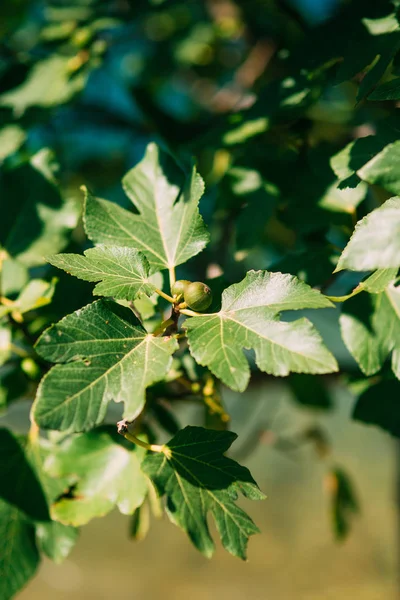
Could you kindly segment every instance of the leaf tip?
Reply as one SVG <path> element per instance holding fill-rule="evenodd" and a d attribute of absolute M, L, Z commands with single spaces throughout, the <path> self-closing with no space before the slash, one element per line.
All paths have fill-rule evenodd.
<path fill-rule="evenodd" d="M 343 266 L 342 268 L 341 264 L 340 260 L 339 260 L 333 272 L 333 274 L 335 274 L 343 270 Z"/>

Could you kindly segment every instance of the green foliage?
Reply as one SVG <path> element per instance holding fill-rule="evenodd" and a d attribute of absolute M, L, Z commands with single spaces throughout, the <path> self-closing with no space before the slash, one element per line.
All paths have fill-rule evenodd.
<path fill-rule="evenodd" d="M 340 325 L 343 339 L 346 345 L 356 360 L 360 368 L 365 375 L 371 375 L 378 372 L 389 355 L 391 355 L 391 366 L 395 375 L 400 379 L 400 289 L 389 284 L 383 292 L 369 297 L 358 297 L 351 300 L 345 305 L 344 310 L 340 318 Z"/>
<path fill-rule="evenodd" d="M 88 237 L 95 243 L 132 247 L 142 251 L 146 254 L 153 272 L 160 269 L 172 268 L 185 262 L 204 248 L 208 240 L 208 236 L 203 221 L 198 212 L 198 202 L 204 191 L 203 181 L 194 168 L 183 184 L 181 175 L 168 164 L 168 158 L 163 155 L 155 145 L 151 143 L 148 147 L 144 158 L 137 166 L 126 174 L 123 180 L 124 191 L 138 211 L 139 215 L 132 214 L 107 201 L 97 199 L 87 194 L 85 214 L 85 227 Z"/>
<path fill-rule="evenodd" d="M 15 506 L 29 518 L 38 521 L 49 521 L 49 513 L 46 498 L 41 485 L 33 468 L 25 455 L 24 448 L 14 436 L 7 429 L 0 429 L 0 447 L 2 459 L 1 468 L 1 478 L 0 497 L 8 503 Z"/>
<path fill-rule="evenodd" d="M 229 17 L 197 0 L 190 2 L 19 2 L 0 7 L 0 41 L 5 51 L 0 59 L 0 409 L 5 415 L 20 398 L 31 402 L 29 435 L 18 437 L 9 429 L 0 429 L 0 597 L 9 600 L 35 573 L 42 554 L 60 563 L 74 547 L 80 526 L 115 509 L 131 517 L 131 537 L 143 540 L 150 526 L 150 515 L 165 512 L 208 557 L 215 551 L 207 520 L 211 513 L 224 548 L 244 560 L 249 537 L 259 530 L 237 501 L 241 493 L 251 500 L 264 498 L 248 470 L 226 456 L 236 435 L 227 431 L 229 416 L 220 394 L 224 385 L 241 392 L 257 378 L 283 377 L 282 383 L 303 410 L 335 408 L 332 398 L 338 375 L 356 396 L 353 418 L 400 436 L 397 400 L 400 382 L 400 185 L 398 119 L 400 27 L 397 2 L 360 0 L 339 3 L 333 13 L 311 27 L 306 14 L 284 1 L 233 3 Z M 347 535 L 359 506 L 350 476 L 341 468 L 329 467 L 328 485 L 333 531 L 339 540 Z M 304 436 L 315 443 L 318 457 L 325 460 L 328 443 L 318 427 Z M 181 430 L 181 405 L 197 404 L 196 423 Z M 184 296 L 189 283 L 214 292 L 204 302 Z M 340 352 L 340 335 L 352 357 Z M 257 447 L 257 435 L 243 446 Z"/>
<path fill-rule="evenodd" d="M 50 107 L 56 105 L 62 104 L 70 100 L 75 93 L 81 90 L 84 84 L 84 78 L 80 75 L 70 79 L 68 68 L 69 58 L 61 56 L 54 55 L 36 64 L 33 68 L 26 81 L 16 88 L 0 95 L 0 105 L 12 107 L 15 114 L 20 116 L 25 112 L 28 107 L 33 106 Z"/>
<path fill-rule="evenodd" d="M 400 260 L 400 198 L 391 198 L 380 207 L 369 214 L 358 223 L 350 240 L 339 259 L 336 270 L 348 269 L 358 271 L 392 268 L 399 268 Z"/>
<path fill-rule="evenodd" d="M 62 250 L 68 242 L 71 232 L 76 225 L 78 216 L 78 207 L 75 201 L 64 199 L 54 177 L 53 172 L 56 167 L 48 150 L 44 149 L 32 157 L 29 162 L 24 163 L 14 169 L 5 169 L 2 173 L 0 179 L 0 196 L 4 205 L 4 213 L 0 225 L 0 244 L 8 254 L 27 267 L 36 266 L 44 263 L 44 258 L 47 254 Z"/>
<path fill-rule="evenodd" d="M 279 311 L 284 310 L 296 310 L 306 308 L 324 308 L 333 306 L 329 300 L 293 277 L 276 273 L 250 271 L 242 282 L 231 286 L 224 291 L 222 299 L 222 307 L 219 313 L 192 318 L 185 323 L 187 330 L 191 354 L 199 364 L 206 366 L 227 385 L 235 390 L 242 391 L 246 388 L 250 377 L 250 371 L 246 360 L 242 352 L 242 348 L 254 348 L 256 356 L 256 363 L 260 370 L 278 376 L 284 376 L 290 372 L 323 373 L 336 371 L 338 367 L 334 357 L 324 346 L 322 340 L 308 319 L 301 319 L 288 323 L 279 320 Z"/>
<path fill-rule="evenodd" d="M 0 530 L 1 538 L 0 571 L 1 576 L 0 581 L 0 589 L 1 597 L 5 599 L 11 598 L 34 576 L 40 560 L 38 551 L 35 545 L 35 531 L 32 525 L 18 509 L 0 499 Z"/>
<path fill-rule="evenodd" d="M 115 437 L 116 433 L 106 429 L 99 429 L 80 435 L 67 438 L 47 461 L 46 467 L 50 475 L 57 478 L 66 478 L 73 488 L 73 492 L 58 499 L 52 507 L 52 518 L 66 525 L 81 526 L 93 518 L 103 516 L 109 512 L 117 505 L 123 514 L 132 514 L 143 502 L 147 492 L 147 482 L 139 467 L 146 453 L 142 448 L 134 446 L 127 448 Z M 106 471 L 103 465 L 107 465 Z"/>
<path fill-rule="evenodd" d="M 140 252 L 131 248 L 109 247 L 100 246 L 85 251 L 84 256 L 69 254 L 62 254 L 47 258 L 48 262 L 57 267 L 63 269 L 69 273 L 84 280 L 93 282 L 100 281 L 93 291 L 94 295 L 111 296 L 117 299 L 134 299 L 142 294 L 150 295 L 154 293 L 155 287 L 148 281 L 149 271 L 149 264 L 145 256 Z"/>
<path fill-rule="evenodd" d="M 108 301 L 98 301 L 66 317 L 56 325 L 45 331 L 39 339 L 36 347 L 39 354 L 46 360 L 61 363 L 51 369 L 43 379 L 38 391 L 34 409 L 34 417 L 39 426 L 50 429 L 84 431 L 92 428 L 103 421 L 109 400 L 124 402 L 124 418 L 131 420 L 138 416 L 144 405 L 146 387 L 164 377 L 171 365 L 171 355 L 177 348 L 177 342 L 171 338 L 159 338 L 147 333 L 130 309 Z"/>
<path fill-rule="evenodd" d="M 43 459 L 46 452 L 37 438 L 26 439 L 18 439 L 5 429 L 0 429 L 0 454 L 2 458 L 0 465 L 0 529 L 1 533 L 0 554 L 0 593 L 2 598 L 11 598 L 35 573 L 40 561 L 39 547 L 47 555 L 58 562 L 67 556 L 75 543 L 77 536 L 76 530 L 50 520 L 49 505 L 62 488 L 64 482 L 51 480 L 43 470 Z"/>
<path fill-rule="evenodd" d="M 144 472 L 154 481 L 160 496 L 167 495 L 167 513 L 171 521 L 187 532 L 194 545 L 204 554 L 209 557 L 214 553 L 214 546 L 207 524 L 207 515 L 210 510 L 214 518 L 222 543 L 227 551 L 245 560 L 248 538 L 259 531 L 247 514 L 235 504 L 239 492 L 254 500 L 264 499 L 264 495 L 259 490 L 249 471 L 224 455 L 237 436 L 230 432 L 208 431 L 198 427 L 189 426 L 179 432 L 165 446 L 164 451 L 147 457 L 143 464 Z"/>

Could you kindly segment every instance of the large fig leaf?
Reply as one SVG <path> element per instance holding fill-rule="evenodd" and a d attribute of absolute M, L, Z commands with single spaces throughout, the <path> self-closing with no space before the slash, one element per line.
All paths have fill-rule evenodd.
<path fill-rule="evenodd" d="M 132 421 L 143 409 L 146 387 L 164 378 L 170 366 L 172 353 L 177 349 L 177 341 L 169 337 L 159 338 L 147 333 L 131 310 L 110 301 L 100 300 L 69 315 L 43 333 L 37 344 L 37 350 L 44 359 L 64 364 L 55 365 L 40 382 L 34 408 L 34 416 L 39 426 L 52 429 L 82 431 L 92 428 L 103 420 L 109 400 L 125 402 L 124 417 Z"/>
<path fill-rule="evenodd" d="M 124 190 L 140 214 L 135 214 L 126 210 L 111 202 L 93 197 L 90 193 L 86 193 L 85 228 L 88 236 L 93 242 L 109 245 L 133 247 L 145 253 L 153 272 L 174 267 L 185 262 L 203 249 L 208 241 L 208 234 L 198 210 L 198 204 L 204 190 L 203 181 L 194 168 L 189 178 L 182 181 L 182 177 L 171 165 L 171 159 L 159 150 L 155 144 L 150 144 L 142 161 L 124 176 L 123 182 Z"/>
<path fill-rule="evenodd" d="M 189 536 L 195 546 L 209 558 L 214 552 L 214 544 L 208 528 L 207 517 L 209 512 L 213 515 L 223 546 L 233 555 L 245 559 L 247 543 L 250 536 L 260 531 L 246 513 L 235 504 L 240 492 L 252 500 L 259 500 L 265 498 L 248 470 L 224 455 L 237 436 L 233 432 L 208 430 L 198 427 L 187 426 L 176 434 L 166 445 L 164 453 L 152 454 L 147 456 L 143 463 L 143 470 L 152 479 L 161 497 L 165 495 L 167 499 L 166 511 L 171 521 L 183 529 Z"/>
<path fill-rule="evenodd" d="M 332 307 L 331 302 L 321 294 L 293 276 L 263 271 L 249 271 L 243 281 L 229 287 L 222 293 L 222 308 L 218 313 L 201 315 L 189 319 L 185 322 L 191 353 L 197 362 L 207 367 L 228 386 L 235 390 L 242 391 L 246 388 L 250 375 L 250 370 L 242 349 L 255 349 L 257 366 L 263 371 L 278 376 L 286 376 L 289 372 L 310 373 L 326 373 L 336 371 L 338 367 L 335 359 L 325 346 L 314 326 L 305 318 L 289 322 L 279 320 L 279 311 L 309 308 L 323 308 Z"/>

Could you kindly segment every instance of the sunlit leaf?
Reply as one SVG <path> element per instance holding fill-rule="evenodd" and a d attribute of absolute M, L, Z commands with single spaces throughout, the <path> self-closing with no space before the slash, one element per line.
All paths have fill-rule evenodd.
<path fill-rule="evenodd" d="M 8 125 L 0 130 L 0 161 L 4 160 L 8 156 L 18 150 L 24 141 L 26 137 L 26 133 L 22 128 L 17 125 Z"/>
<path fill-rule="evenodd" d="M 27 284 L 29 277 L 27 268 L 17 260 L 8 257 L 2 261 L 1 270 L 1 277 L 0 281 L 1 289 L 1 295 L 7 297 L 20 292 Z"/>
<path fill-rule="evenodd" d="M 140 214 L 132 213 L 108 201 L 95 198 L 88 192 L 86 197 L 85 226 L 89 238 L 96 243 L 126 247 L 133 247 L 145 253 L 153 272 L 162 269 L 171 268 L 183 263 L 203 250 L 208 241 L 208 234 L 198 210 L 198 202 L 204 191 L 203 181 L 194 168 L 190 177 L 183 181 L 182 174 L 176 172 L 177 168 L 170 164 L 171 159 L 160 151 L 155 144 L 150 144 L 142 161 L 124 176 L 123 182 L 124 190 Z"/>
<path fill-rule="evenodd" d="M 385 141 L 375 136 L 370 135 L 362 138 L 357 139 L 351 142 L 339 152 L 331 157 L 330 162 L 332 168 L 341 183 L 339 187 L 344 188 L 349 187 L 355 187 L 359 184 L 360 180 L 357 174 L 360 169 L 385 147 Z"/>
<path fill-rule="evenodd" d="M 70 553 L 74 546 L 78 538 L 79 532 L 76 528 L 52 520 L 35 522 L 36 543 L 39 549 L 52 560 L 58 564 L 62 562 Z M 44 468 L 46 458 L 52 455 L 56 447 L 46 440 L 37 436 L 30 439 L 26 447 L 26 455 L 36 474 L 40 482 L 47 501 L 49 511 L 52 504 L 58 497 L 68 489 L 68 479 L 60 477 L 54 478 L 48 475 Z"/>
<path fill-rule="evenodd" d="M 109 401 L 124 402 L 124 417 L 132 421 L 143 409 L 146 387 L 163 378 L 171 365 L 171 355 L 177 348 L 177 341 L 169 337 L 155 337 L 144 330 L 131 310 L 112 302 L 100 300 L 66 317 L 43 333 L 37 344 L 37 350 L 42 357 L 53 362 L 66 363 L 54 366 L 46 375 L 39 386 L 34 412 L 37 423 L 43 428 L 79 431 L 90 429 L 102 421 Z"/>
<path fill-rule="evenodd" d="M 85 75 L 81 73 L 71 78 L 68 68 L 69 57 L 54 54 L 40 61 L 33 67 L 27 79 L 19 86 L 0 95 L 0 105 L 12 107 L 15 113 L 20 116 L 25 112 L 27 108 L 33 106 L 50 107 L 67 102 L 79 91 L 83 88 L 85 81 Z"/>
<path fill-rule="evenodd" d="M 380 207 L 370 213 L 358 222 L 351 238 L 340 257 L 335 271 L 346 269 L 357 271 L 365 271 L 379 269 L 396 268 L 400 267 L 400 197 L 395 197 L 388 200 Z"/>
<path fill-rule="evenodd" d="M 63 441 L 54 453 L 47 458 L 46 467 L 52 477 L 68 477 L 73 492 L 53 503 L 51 513 L 53 518 L 65 524 L 77 526 L 85 524 L 93 518 L 103 516 L 117 506 L 123 514 L 132 514 L 143 502 L 147 492 L 147 481 L 139 468 L 145 453 L 144 449 L 131 444 L 127 447 L 122 438 L 116 439 L 117 434 L 108 429 L 101 429 L 87 433 L 70 437 Z"/>
<path fill-rule="evenodd" d="M 81 279 L 92 282 L 101 282 L 96 285 L 93 291 L 93 295 L 110 296 L 119 299 L 135 299 L 138 295 L 145 294 L 151 296 L 154 292 L 155 287 L 149 280 L 149 264 L 144 254 L 132 248 L 110 247 L 101 246 L 84 251 L 84 256 L 74 254 L 62 254 L 48 257 L 47 260 L 53 265 Z"/>
<path fill-rule="evenodd" d="M 32 279 L 22 291 L 19 295 L 15 302 L 15 306 L 22 314 L 39 308 L 50 303 L 54 294 L 56 282 L 56 278 L 49 282 L 38 279 Z"/>
<path fill-rule="evenodd" d="M 386 288 L 396 277 L 398 270 L 397 266 L 394 268 L 384 269 L 380 269 L 376 271 L 364 280 L 362 282 L 360 285 L 366 291 L 370 293 L 378 293 L 383 292 Z"/>
<path fill-rule="evenodd" d="M 304 318 L 289 322 L 279 321 L 279 312 L 287 310 L 297 310 L 305 308 L 327 308 L 332 306 L 329 300 L 306 284 L 289 275 L 264 271 L 250 271 L 242 282 L 231 286 L 222 293 L 222 309 L 217 313 L 193 317 L 185 321 L 191 354 L 199 364 L 206 366 L 227 385 L 235 390 L 242 391 L 246 388 L 250 375 L 250 370 L 242 349 L 254 348 L 258 369 L 277 376 L 285 376 L 290 372 L 321 373 L 334 372 L 338 368 L 334 358 L 324 345 L 320 336 L 311 323 Z"/>

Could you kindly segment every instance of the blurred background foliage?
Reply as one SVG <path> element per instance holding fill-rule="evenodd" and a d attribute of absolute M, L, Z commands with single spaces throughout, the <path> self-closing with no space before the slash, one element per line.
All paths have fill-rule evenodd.
<path fill-rule="evenodd" d="M 292 273 L 323 291 L 337 295 L 348 292 L 361 278 L 348 272 L 332 278 L 334 266 L 353 229 L 355 222 L 396 192 L 395 183 L 367 182 L 355 174 L 362 165 L 398 137 L 400 123 L 397 110 L 400 36 L 396 1 L 334 0 L 8 0 L 0 5 L 0 205 L 1 296 L 11 302 L 2 304 L 0 316 L 10 315 L 11 327 L 0 327 L 0 404 L 4 410 L 16 399 L 32 399 L 43 370 L 36 357 L 32 361 L 29 348 L 44 327 L 92 300 L 91 286 L 46 265 L 43 256 L 63 250 L 80 252 L 88 246 L 80 220 L 83 184 L 100 196 L 128 206 L 120 184 L 121 176 L 142 158 L 145 146 L 152 139 L 171 152 L 183 168 L 195 160 L 207 186 L 200 208 L 211 232 L 211 243 L 205 251 L 178 270 L 178 277 L 205 280 L 212 286 L 216 299 L 226 286 L 241 279 L 248 269 L 266 269 Z M 309 417 L 305 425 L 300 418 L 294 438 L 270 433 L 269 421 L 255 434 L 252 428 L 242 450 L 247 457 L 262 439 L 284 451 L 309 442 L 324 465 L 335 536 L 343 539 L 358 508 L 358 498 L 345 468 L 331 460 L 331 446 L 317 416 L 334 409 L 337 387 L 363 397 L 355 416 L 398 434 L 392 403 L 383 416 L 371 415 L 371 396 L 386 397 L 386 387 L 395 398 L 400 384 L 390 376 L 388 366 L 375 381 L 365 379 L 340 339 L 337 309 L 314 316 L 329 348 L 336 354 L 341 366 L 341 377 L 291 375 L 281 388 Z M 203 422 L 215 427 L 226 426 L 220 396 L 205 382 Z M 155 404 L 150 417 L 170 433 L 177 425 L 168 404 Z M 251 411 L 227 400 L 234 423 L 237 411 L 247 421 Z M 260 395 L 269 395 L 271 382 L 264 376 Z M 192 364 L 183 365 L 189 380 L 196 379 Z M 155 308 L 141 306 L 151 319 Z M 355 143 L 346 155 L 339 153 L 351 142 Z M 172 388 L 171 397 L 183 391 Z"/>

